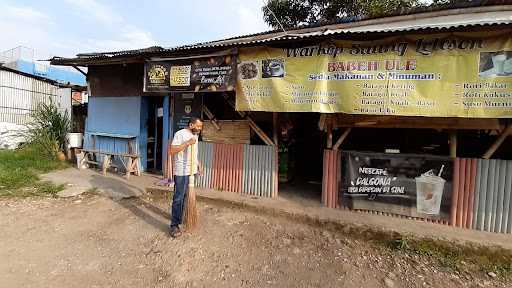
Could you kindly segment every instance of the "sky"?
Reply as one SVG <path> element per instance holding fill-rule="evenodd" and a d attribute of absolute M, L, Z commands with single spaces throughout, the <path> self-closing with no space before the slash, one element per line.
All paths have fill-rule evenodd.
<path fill-rule="evenodd" d="M 71 57 L 79 53 L 145 48 L 151 46 L 171 47 L 266 31 L 271 29 L 264 23 L 261 8 L 265 0 L 155 0 L 149 1 L 137 0 L 43 0 L 0 0 L 0 52 L 19 46 L 25 46 L 35 49 L 35 58 L 41 59 L 53 56 Z"/>

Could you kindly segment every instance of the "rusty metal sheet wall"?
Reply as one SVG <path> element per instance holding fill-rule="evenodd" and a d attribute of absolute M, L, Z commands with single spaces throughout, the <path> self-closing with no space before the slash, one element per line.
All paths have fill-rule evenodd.
<path fill-rule="evenodd" d="M 474 205 L 475 185 L 477 177 L 477 167 L 478 159 L 471 159 L 457 158 L 454 163 L 453 186 L 451 205 L 451 213 L 450 222 L 452 226 L 467 228 L 471 228 L 473 223 L 474 211 L 473 207 Z"/>
<path fill-rule="evenodd" d="M 223 144 L 215 143 L 213 146 L 213 163 L 212 184 L 211 188 L 215 189 L 240 193 L 241 191 L 241 176 L 242 172 L 241 170 L 243 158 L 243 146 L 238 144 L 233 145 L 229 144 Z"/>
<path fill-rule="evenodd" d="M 324 206 L 331 208 L 336 208 L 340 207 L 339 195 L 341 179 L 341 152 L 334 150 L 324 150 L 323 170 L 322 191 L 322 202 Z"/>

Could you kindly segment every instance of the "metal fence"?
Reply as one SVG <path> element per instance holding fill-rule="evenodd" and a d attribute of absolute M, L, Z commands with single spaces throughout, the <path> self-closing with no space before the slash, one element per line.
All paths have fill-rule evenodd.
<path fill-rule="evenodd" d="M 0 122 L 5 122 L 17 124 L 25 124 L 30 121 L 30 113 L 41 103 L 48 103 L 51 101 L 60 105 L 61 99 L 63 95 L 59 95 L 59 87 L 47 82 L 36 79 L 8 71 L 0 70 Z"/>
<path fill-rule="evenodd" d="M 459 227 L 470 228 L 483 231 L 501 233 L 512 233 L 512 207 L 511 203 L 512 187 L 512 161 L 498 160 L 494 159 L 490 160 L 482 159 L 457 159 L 454 167 L 455 172 L 454 181 L 458 179 L 458 185 L 454 185 L 454 195 L 452 201 L 452 224 Z"/>
<path fill-rule="evenodd" d="M 277 183 L 278 179 L 277 168 L 277 152 L 274 146 L 256 145 L 226 144 L 200 142 L 199 145 L 198 157 L 203 166 L 203 171 L 202 175 L 196 178 L 196 185 L 202 187 L 209 188 L 262 197 L 277 197 Z"/>

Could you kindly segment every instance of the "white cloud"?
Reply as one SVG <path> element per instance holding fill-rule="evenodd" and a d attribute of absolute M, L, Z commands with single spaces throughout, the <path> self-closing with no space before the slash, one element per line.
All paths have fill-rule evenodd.
<path fill-rule="evenodd" d="M 34 48 L 41 56 L 36 56 L 37 60 L 55 55 L 67 57 L 80 53 L 137 49 L 158 45 L 153 33 L 140 25 L 152 25 L 161 41 L 173 46 L 220 39 L 265 31 L 271 29 L 264 23 L 261 8 L 264 4 L 265 0 L 220 0 L 216 1 L 200 0 L 177 1 L 157 0 L 150 7 L 158 7 L 159 11 L 154 11 L 157 19 L 143 24 L 137 24 L 128 15 L 141 15 L 136 11 L 127 11 L 117 8 L 105 0 L 64 0 L 56 7 L 48 6 L 46 10 L 37 8 L 41 5 L 37 2 L 30 6 L 18 4 L 13 0 L 0 0 L 0 30 L 2 34 L 0 44 L 0 51 L 22 45 Z M 171 10 L 174 18 L 164 18 Z"/>
<path fill-rule="evenodd" d="M 238 4 L 236 13 L 238 17 L 239 26 L 237 25 L 239 34 L 250 34 L 259 32 L 263 32 L 269 30 L 269 26 L 264 22 L 263 17 L 263 13 L 261 8 L 264 4 L 263 1 L 255 1 L 255 3 L 260 3 L 252 6 Z"/>
<path fill-rule="evenodd" d="M 123 17 L 117 14 L 113 11 L 107 6 L 95 0 L 64 0 L 71 6 L 76 8 L 80 13 L 86 17 L 92 17 L 97 21 L 103 24 L 112 25 L 118 24 L 124 22 Z"/>
<path fill-rule="evenodd" d="M 49 31 L 55 24 L 49 15 L 29 7 L 8 4 L 0 2 L 3 8 L 0 12 L 0 28 L 1 34 L 0 51 L 4 51 L 10 49 L 20 46 L 24 46 L 37 49 L 37 53 L 32 56 L 38 59 L 48 57 L 50 55 L 48 44 L 50 37 Z M 25 55 L 25 57 L 31 57 L 32 55 Z"/>
<path fill-rule="evenodd" d="M 90 38 L 81 43 L 81 52 L 94 51 L 114 51 L 135 49 L 144 48 L 157 45 L 156 41 L 153 38 L 149 32 L 140 29 L 134 26 L 129 26 L 122 28 L 118 36 L 114 39 L 98 39 Z"/>
<path fill-rule="evenodd" d="M 95 0 L 67 0 L 65 1 L 80 12 L 80 14 L 87 18 L 92 18 L 94 24 L 97 25 L 99 24 L 110 31 L 108 38 L 88 38 L 81 42 L 82 46 L 80 50 L 83 52 L 113 51 L 143 48 L 158 45 L 150 32 L 135 26 L 129 23 L 120 15 L 116 13 L 107 6 Z M 114 37 L 111 35 L 117 35 Z"/>
<path fill-rule="evenodd" d="M 191 14 L 185 21 L 184 25 L 196 29 L 202 25 L 209 25 L 207 29 L 208 33 L 196 33 L 196 42 L 209 41 L 267 31 L 270 30 L 269 26 L 264 22 L 262 8 L 265 3 L 265 0 L 219 0 L 215 1 L 199 0 L 190 0 L 182 5 L 181 9 Z M 201 7 L 202 9 L 196 9 L 193 7 Z M 183 44 L 192 44 L 190 43 L 180 43 Z M 208 11 L 208 13 L 201 12 Z"/>
<path fill-rule="evenodd" d="M 80 16 L 84 17 L 83 21 L 89 21 L 93 23 L 86 23 L 93 29 L 102 29 L 101 33 L 94 33 L 92 37 L 75 36 L 68 33 L 58 33 L 60 29 L 66 29 L 71 27 L 59 27 L 54 21 L 50 16 L 33 8 L 5 2 L 0 0 L 0 4 L 3 8 L 0 12 L 0 31 L 2 31 L 2 41 L 0 41 L 0 52 L 19 46 L 25 46 L 35 49 L 34 59 L 46 59 L 56 55 L 69 57 L 79 53 L 90 52 L 124 50 L 141 48 L 158 45 L 150 32 L 135 26 L 124 20 L 122 16 L 112 11 L 109 7 L 94 0 L 65 0 Z M 100 37 L 94 36 L 98 34 L 106 36 Z M 64 7 L 61 9 L 70 9 Z"/>
<path fill-rule="evenodd" d="M 19 7 L 6 5 L 1 13 L 4 19 L 15 20 L 21 20 L 34 23 L 49 22 L 53 23 L 48 15 L 29 7 L 17 6 Z"/>

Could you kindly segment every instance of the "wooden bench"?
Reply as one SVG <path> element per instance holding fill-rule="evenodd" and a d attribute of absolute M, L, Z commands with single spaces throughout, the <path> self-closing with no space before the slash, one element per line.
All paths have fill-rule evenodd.
<path fill-rule="evenodd" d="M 137 145 L 137 137 L 134 135 L 127 135 L 110 133 L 92 132 L 86 132 L 90 137 L 90 142 L 87 149 L 83 149 L 84 156 L 80 164 L 80 168 L 85 163 L 96 164 L 94 165 L 100 166 L 100 161 L 95 161 L 95 155 L 103 155 L 102 168 L 104 176 L 109 167 L 113 167 L 120 168 L 113 164 L 112 163 L 112 159 L 117 156 L 118 157 L 126 158 L 126 164 L 124 164 L 126 171 L 126 177 L 128 180 L 132 173 L 140 177 L 139 155 L 135 153 Z M 99 141 L 106 138 L 109 139 L 121 139 L 127 142 L 126 152 L 120 152 L 105 151 L 97 148 L 101 142 Z"/>
<path fill-rule="evenodd" d="M 113 167 L 120 168 L 112 163 L 113 156 L 123 157 L 127 159 L 125 167 L 126 171 L 126 176 L 127 180 L 133 172 L 137 176 L 141 175 L 139 164 L 139 155 L 135 154 L 131 154 L 110 152 L 95 150 L 82 149 L 84 154 L 79 164 L 79 168 L 83 167 L 84 163 L 93 164 L 100 166 L 99 162 L 94 160 L 95 158 L 95 154 L 103 155 L 102 168 L 103 174 L 106 175 L 108 168 Z"/>

